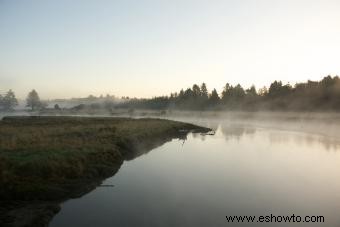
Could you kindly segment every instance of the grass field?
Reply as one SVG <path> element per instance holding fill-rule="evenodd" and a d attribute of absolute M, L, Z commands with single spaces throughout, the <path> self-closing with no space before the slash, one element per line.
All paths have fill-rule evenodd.
<path fill-rule="evenodd" d="M 8 117 L 0 121 L 0 200 L 29 200 L 33 199 L 46 200 L 60 200 L 78 195 L 85 185 L 97 184 L 101 180 L 113 175 L 117 171 L 124 160 L 133 158 L 169 140 L 183 136 L 189 131 L 206 132 L 208 129 L 189 124 L 174 121 L 154 119 L 106 118 L 62 117 Z"/>

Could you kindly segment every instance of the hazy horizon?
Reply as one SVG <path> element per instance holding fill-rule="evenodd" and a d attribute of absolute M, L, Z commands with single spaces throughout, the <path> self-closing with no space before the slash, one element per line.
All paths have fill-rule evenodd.
<path fill-rule="evenodd" d="M 3 35 L 0 36 L 0 91 L 14 90 L 18 98 L 23 99 L 31 89 L 35 88 L 43 99 L 82 97 L 90 95 L 111 94 L 116 96 L 149 97 L 164 95 L 190 87 L 195 83 L 205 82 L 210 90 L 216 88 L 220 93 L 225 83 L 240 84 L 245 88 L 253 84 L 258 88 L 269 85 L 273 80 L 281 80 L 285 83 L 304 82 L 309 79 L 319 80 L 328 75 L 340 75 L 340 69 L 336 55 L 340 52 L 340 2 L 335 0 L 323 1 L 292 0 L 282 1 L 273 0 L 217 1 L 134 1 L 130 0 L 124 1 L 16 1 L 0 0 L 0 29 Z"/>

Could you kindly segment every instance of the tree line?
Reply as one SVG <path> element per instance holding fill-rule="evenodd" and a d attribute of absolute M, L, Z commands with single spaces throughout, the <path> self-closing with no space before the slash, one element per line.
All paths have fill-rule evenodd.
<path fill-rule="evenodd" d="M 249 111 L 264 110 L 278 110 L 282 111 L 286 110 L 299 111 L 340 111 L 340 80 L 338 76 L 327 76 L 319 81 L 313 81 L 309 80 L 306 82 L 298 83 L 293 86 L 288 83 L 284 84 L 280 81 L 275 81 L 270 84 L 269 88 L 265 87 L 257 90 L 255 86 L 245 89 L 239 84 L 234 86 L 228 83 L 225 84 L 221 93 L 214 89 L 209 93 L 205 82 L 200 85 L 194 84 L 191 88 L 183 89 L 178 92 L 172 93 L 168 96 L 162 96 L 149 99 L 136 99 L 138 98 L 129 99 L 117 106 L 123 108 L 150 109 L 161 110 L 168 109 L 191 110 L 245 110 Z"/>
<path fill-rule="evenodd" d="M 7 111 L 13 111 L 16 106 L 18 105 L 18 101 L 16 97 L 14 92 L 12 90 L 8 90 L 4 95 L 0 95 L 0 110 Z M 34 89 L 28 93 L 26 100 L 26 106 L 30 108 L 31 108 L 32 111 L 35 110 L 41 109 L 46 107 L 46 104 L 40 100 L 40 98 L 37 92 Z"/>
<path fill-rule="evenodd" d="M 97 98 L 93 96 L 79 100 L 83 103 L 86 100 L 92 100 L 93 108 L 101 108 L 102 105 L 97 102 L 103 102 L 106 109 L 118 108 L 139 109 L 168 110 L 166 109 L 191 110 L 238 110 L 255 111 L 259 110 L 302 111 L 340 111 L 340 78 L 337 76 L 327 76 L 319 81 L 314 81 L 308 80 L 307 82 L 297 83 L 293 86 L 288 83 L 284 84 L 280 81 L 275 81 L 271 83 L 269 87 L 264 87 L 256 90 L 255 85 L 245 89 L 239 84 L 233 86 L 227 82 L 220 93 L 214 88 L 209 92 L 205 83 L 200 85 L 195 84 L 190 88 L 182 89 L 178 92 L 172 93 L 168 96 L 161 96 L 148 99 L 142 98 L 141 99 L 135 98 L 122 97 L 122 102 L 117 103 L 113 102 L 116 98 L 113 96 L 104 96 Z M 18 102 L 13 91 L 9 90 L 8 92 L 0 96 L 0 110 L 10 111 L 14 109 Z M 28 93 L 26 100 L 26 106 L 32 110 L 38 110 L 46 108 L 47 104 L 41 101 L 37 92 L 33 90 Z M 54 108 L 60 109 L 57 103 Z"/>

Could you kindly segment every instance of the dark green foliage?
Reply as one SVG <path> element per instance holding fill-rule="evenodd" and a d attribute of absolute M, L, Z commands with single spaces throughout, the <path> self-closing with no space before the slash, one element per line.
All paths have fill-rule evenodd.
<path fill-rule="evenodd" d="M 219 104 L 220 100 L 220 98 L 216 90 L 217 89 L 213 89 L 210 95 L 209 94 L 208 104 L 210 108 L 214 108 Z"/>
<path fill-rule="evenodd" d="M 152 109 L 157 109 L 202 110 L 242 110 L 253 111 L 257 110 L 304 111 L 340 111 L 340 80 L 338 76 L 333 77 L 328 76 L 319 81 L 308 81 L 305 83 L 297 83 L 294 87 L 289 84 L 284 84 L 280 81 L 275 81 L 270 85 L 268 90 L 265 86 L 257 91 L 254 85 L 245 90 L 239 83 L 235 87 L 228 83 L 224 87 L 220 98 L 215 88 L 209 95 L 205 82 L 200 87 L 196 84 L 191 88 L 185 90 L 181 89 L 179 93 L 173 93 L 169 96 L 157 97 L 150 99 L 135 99 L 129 100 L 117 106 L 127 108 Z"/>
<path fill-rule="evenodd" d="M 137 98 L 132 99 L 128 99 L 129 101 L 124 102 L 118 105 L 118 107 L 131 109 L 135 108 L 144 109 L 154 109 L 152 110 L 166 109 L 168 106 L 170 102 L 169 103 L 169 99 L 167 96 L 164 96 L 160 97 L 156 97 L 149 99 L 135 99 Z"/>
<path fill-rule="evenodd" d="M 207 100 L 208 98 L 208 91 L 205 83 L 202 83 L 201 88 L 201 93 L 200 94 L 203 100 Z"/>
<path fill-rule="evenodd" d="M 173 109 L 184 110 L 245 110 L 249 111 L 264 110 L 297 111 L 340 111 L 340 80 L 338 76 L 333 77 L 328 76 L 319 81 L 308 81 L 304 83 L 298 83 L 293 86 L 289 84 L 284 84 L 280 81 L 275 81 L 270 84 L 269 88 L 263 87 L 257 91 L 254 85 L 245 90 L 239 83 L 235 87 L 227 82 L 219 96 L 215 88 L 209 94 L 206 84 L 202 82 L 201 86 L 194 84 L 192 88 L 182 89 L 178 92 L 172 93 L 168 96 L 154 97 L 150 99 L 142 99 L 123 97 L 123 102 L 117 104 L 114 96 L 101 96 L 97 98 L 91 95 L 85 99 L 79 100 L 85 102 L 94 101 L 87 104 L 82 104 L 75 106 L 72 110 L 79 111 L 86 110 L 95 110 L 103 108 L 112 112 L 115 108 L 138 109 L 163 110 Z M 13 92 L 10 90 L 3 96 L 0 95 L 0 109 L 5 110 L 12 110 L 18 103 Z M 27 104 L 32 110 L 39 109 L 46 107 L 35 90 L 32 90 L 27 97 Z"/>
<path fill-rule="evenodd" d="M 281 81 L 274 81 L 270 86 L 268 95 L 273 98 L 280 97 L 287 95 L 291 92 L 292 89 L 290 85 L 288 84 L 283 86 Z"/>
<path fill-rule="evenodd" d="M 222 92 L 222 101 L 225 103 L 229 103 L 238 102 L 242 101 L 245 96 L 245 92 L 241 85 L 239 84 L 234 87 L 230 85 L 227 83 Z"/>

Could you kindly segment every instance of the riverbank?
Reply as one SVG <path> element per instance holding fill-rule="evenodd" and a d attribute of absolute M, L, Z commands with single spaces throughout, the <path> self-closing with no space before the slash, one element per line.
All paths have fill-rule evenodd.
<path fill-rule="evenodd" d="M 52 213 L 58 211 L 56 204 L 71 198 L 80 196 L 92 190 L 106 178 L 115 174 L 119 169 L 124 160 L 130 160 L 174 138 L 185 137 L 188 132 L 206 132 L 210 129 L 190 124 L 167 120 L 155 119 L 105 118 L 65 117 L 5 117 L 0 123 L 0 199 L 3 204 L 8 204 L 0 209 L 0 220 L 8 226 L 44 226 L 45 221 L 37 225 L 41 220 L 48 220 Z M 40 209 L 39 219 L 35 219 L 31 217 L 35 213 L 30 210 Z M 21 217 L 22 221 L 18 220 L 17 215 Z M 27 209 L 21 205 L 28 205 Z M 6 207 L 13 207 L 9 211 Z"/>

